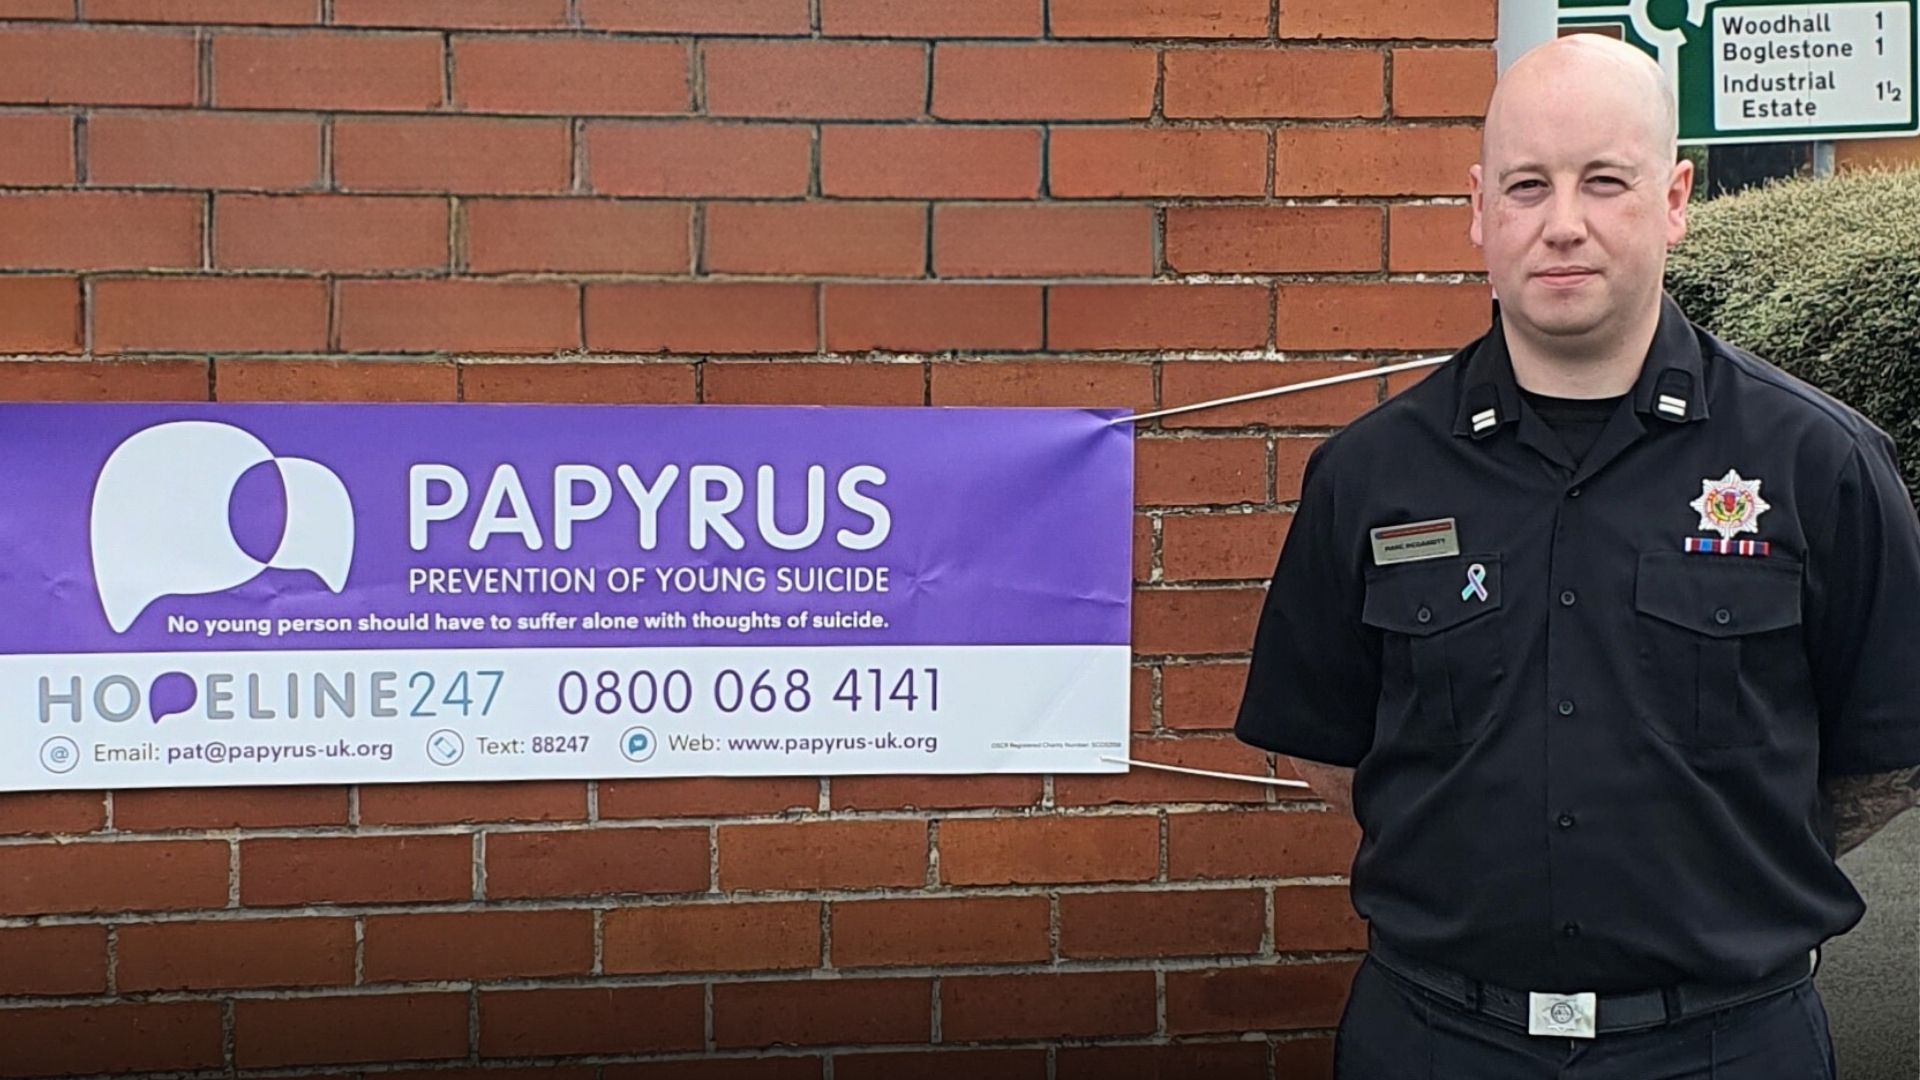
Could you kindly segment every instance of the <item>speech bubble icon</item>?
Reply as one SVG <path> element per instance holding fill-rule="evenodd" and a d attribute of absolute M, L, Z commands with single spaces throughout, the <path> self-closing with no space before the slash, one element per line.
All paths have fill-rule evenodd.
<path fill-rule="evenodd" d="M 198 696 L 197 686 L 190 676 L 182 672 L 175 671 L 160 674 L 151 685 L 148 694 L 149 710 L 153 723 L 157 724 L 167 717 L 184 713 L 196 703 Z"/>

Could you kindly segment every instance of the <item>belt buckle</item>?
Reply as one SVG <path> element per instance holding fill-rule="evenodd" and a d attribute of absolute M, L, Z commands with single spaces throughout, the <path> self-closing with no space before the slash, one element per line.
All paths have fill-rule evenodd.
<path fill-rule="evenodd" d="M 1597 993 L 1556 994 L 1529 992 L 1529 1035 L 1592 1039 L 1596 1037 L 1597 1009 Z"/>

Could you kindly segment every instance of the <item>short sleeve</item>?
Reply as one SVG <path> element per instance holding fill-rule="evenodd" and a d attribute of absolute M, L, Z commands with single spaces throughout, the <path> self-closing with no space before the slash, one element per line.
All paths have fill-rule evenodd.
<path fill-rule="evenodd" d="M 1829 512 L 1810 532 L 1807 579 L 1807 645 L 1820 717 L 1823 774 L 1880 773 L 1920 765 L 1920 657 L 1914 650 L 1920 638 L 1920 521 L 1898 472 L 1890 439 L 1875 429 L 1862 435 L 1835 483 Z"/>
<path fill-rule="evenodd" d="M 1360 619 L 1365 587 L 1337 523 L 1333 477 L 1326 467 L 1324 445 L 1308 462 L 1301 501 L 1283 547 L 1258 622 L 1246 687 L 1236 721 L 1236 736 L 1262 749 L 1337 766 L 1356 766 L 1371 747 L 1380 668 L 1379 649 L 1362 630 Z"/>

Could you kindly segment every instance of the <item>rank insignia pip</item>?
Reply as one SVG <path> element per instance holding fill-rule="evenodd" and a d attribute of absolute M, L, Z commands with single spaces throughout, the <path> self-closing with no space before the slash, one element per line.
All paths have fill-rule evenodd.
<path fill-rule="evenodd" d="M 1720 480 L 1702 479 L 1702 495 L 1689 505 L 1700 514 L 1699 529 L 1718 532 L 1723 540 L 1732 540 L 1738 533 L 1758 533 L 1757 519 L 1771 507 L 1760 495 L 1761 479 L 1744 480 L 1736 470 L 1731 469 Z"/>

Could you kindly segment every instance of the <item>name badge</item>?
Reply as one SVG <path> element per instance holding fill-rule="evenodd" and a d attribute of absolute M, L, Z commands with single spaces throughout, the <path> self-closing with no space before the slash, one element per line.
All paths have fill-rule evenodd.
<path fill-rule="evenodd" d="M 1596 1038 L 1597 995 L 1592 992 L 1568 995 L 1537 993 L 1529 993 L 1529 1033 L 1533 1035 L 1575 1038 Z"/>
<path fill-rule="evenodd" d="M 1457 556 L 1460 552 L 1455 518 L 1445 518 L 1382 527 L 1369 530 L 1375 565 L 1383 566 L 1396 563 Z"/>

